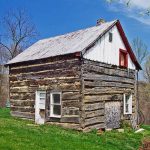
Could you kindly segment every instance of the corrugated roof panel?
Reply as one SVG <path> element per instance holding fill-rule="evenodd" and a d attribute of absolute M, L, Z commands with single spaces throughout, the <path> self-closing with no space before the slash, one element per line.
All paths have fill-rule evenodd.
<path fill-rule="evenodd" d="M 20 62 L 33 60 L 51 57 L 61 55 L 78 52 L 80 52 L 85 49 L 88 45 L 98 38 L 101 34 L 118 21 L 116 21 L 115 19 L 115 21 L 103 23 L 102 25 L 91 27 L 86 29 L 80 30 L 62 35 L 46 39 L 40 40 L 34 44 L 18 55 L 7 63 L 8 64 L 10 64 Z"/>

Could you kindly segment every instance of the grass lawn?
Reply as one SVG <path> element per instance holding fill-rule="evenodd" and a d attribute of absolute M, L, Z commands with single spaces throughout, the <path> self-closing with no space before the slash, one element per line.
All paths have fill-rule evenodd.
<path fill-rule="evenodd" d="M 85 133 L 69 130 L 63 129 L 60 127 L 53 126 L 49 125 L 45 125 L 37 126 L 32 125 L 32 121 L 28 121 L 14 118 L 10 116 L 9 111 L 9 109 L 0 109 L 0 150 L 134 150 L 138 149 L 141 144 L 141 140 L 146 137 L 150 136 L 150 126 L 143 126 L 145 129 L 145 131 L 141 133 L 136 134 L 130 129 L 126 129 L 124 133 L 118 133 L 117 131 L 105 132 L 101 135 L 97 135 L 93 132 L 89 133 Z"/>

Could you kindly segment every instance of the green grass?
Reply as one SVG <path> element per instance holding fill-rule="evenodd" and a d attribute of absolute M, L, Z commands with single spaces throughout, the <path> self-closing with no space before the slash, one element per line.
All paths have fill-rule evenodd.
<path fill-rule="evenodd" d="M 105 132 L 101 135 L 97 135 L 93 132 L 89 133 L 85 133 L 69 130 L 64 129 L 60 127 L 48 125 L 34 126 L 32 121 L 23 120 L 11 117 L 9 113 L 9 109 L 0 109 L 0 150 L 134 150 L 138 149 L 141 144 L 142 139 L 146 137 L 150 136 L 150 126 L 143 126 L 145 129 L 145 131 L 141 133 L 136 134 L 130 129 L 126 129 L 124 133 L 118 133 L 117 131 Z"/>

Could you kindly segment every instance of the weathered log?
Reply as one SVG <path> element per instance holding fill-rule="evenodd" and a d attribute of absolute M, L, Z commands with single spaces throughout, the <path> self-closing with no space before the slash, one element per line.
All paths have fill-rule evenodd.
<path fill-rule="evenodd" d="M 85 118 L 90 118 L 104 115 L 104 109 L 100 109 L 98 110 L 97 110 L 85 112 Z"/>
<path fill-rule="evenodd" d="M 25 118 L 30 119 L 34 119 L 34 113 L 26 112 L 15 111 L 11 111 L 11 115 L 15 117 Z"/>
<path fill-rule="evenodd" d="M 80 117 L 78 116 L 71 115 L 73 116 L 70 115 L 68 116 L 63 116 L 60 120 L 60 122 L 71 123 L 80 123 Z"/>
<path fill-rule="evenodd" d="M 34 66 L 33 65 L 20 68 L 14 68 L 14 69 L 12 68 L 10 72 L 10 74 L 14 74 L 27 73 L 43 71 L 49 70 L 47 71 L 61 70 L 59 69 L 63 70 L 66 69 L 66 65 L 68 70 L 74 68 L 72 67 L 78 66 L 80 65 L 80 61 L 76 60 L 71 60 L 69 61 L 65 61 L 62 63 L 63 62 L 59 62 L 51 64 L 39 64 L 39 67 L 38 65 Z"/>
<path fill-rule="evenodd" d="M 81 105 L 82 104 L 78 101 L 80 100 L 70 100 L 66 99 L 68 100 L 62 101 L 63 108 L 64 107 L 78 107 L 78 109 Z"/>
<path fill-rule="evenodd" d="M 76 92 L 66 92 L 62 94 L 62 100 L 69 100 L 67 99 L 71 100 L 76 99 L 74 100 L 79 99 L 81 98 L 81 97 L 80 93 Z"/>
<path fill-rule="evenodd" d="M 124 89 L 117 88 L 119 89 L 113 88 L 105 88 L 101 89 L 85 89 L 84 94 L 87 95 L 108 95 L 112 94 L 113 95 L 120 94 L 129 93 L 133 93 L 134 95 L 133 91 L 134 92 L 133 90 L 124 88 Z"/>
<path fill-rule="evenodd" d="M 22 106 L 23 107 L 17 106 L 15 106 L 11 105 L 11 111 L 25 112 L 27 112 L 34 113 L 35 111 L 36 110 L 32 107 Z"/>
<path fill-rule="evenodd" d="M 100 124 L 105 122 L 105 117 L 103 116 L 96 116 L 98 117 L 94 117 L 87 119 L 85 119 L 85 124 L 84 122 L 86 128 L 87 125 L 88 126 L 96 124 Z"/>
<path fill-rule="evenodd" d="M 9 68 L 11 71 L 14 67 L 15 69 L 24 67 L 25 68 L 28 66 L 38 66 L 39 64 L 43 65 L 42 64 L 58 63 L 61 62 L 63 63 L 67 61 L 74 60 L 79 60 L 79 57 L 76 57 L 76 56 L 72 54 L 67 54 L 69 55 L 64 55 L 52 57 L 43 59 L 34 60 L 26 62 L 22 62 L 10 65 Z"/>
<path fill-rule="evenodd" d="M 84 127 L 83 131 L 86 132 L 88 132 L 92 130 L 93 129 L 104 129 L 105 127 L 105 123 L 100 123 L 92 125 L 85 127 Z"/>
<path fill-rule="evenodd" d="M 133 84 L 134 86 L 133 82 L 132 84 L 128 83 L 117 82 L 109 81 L 110 82 L 104 81 L 98 81 L 94 80 L 92 81 L 84 81 L 85 87 L 86 88 L 90 88 L 99 87 L 103 88 L 107 87 L 111 87 L 126 88 L 134 88 Z"/>
<path fill-rule="evenodd" d="M 10 99 L 13 100 L 13 99 L 16 100 L 26 100 L 30 99 L 31 100 L 35 100 L 35 93 L 21 93 L 15 92 L 17 93 L 10 93 Z"/>
<path fill-rule="evenodd" d="M 79 107 L 68 107 L 62 106 L 62 116 L 66 116 L 67 114 L 67 116 L 72 115 L 79 115 L 80 113 Z"/>
<path fill-rule="evenodd" d="M 111 81 L 125 83 L 133 84 L 136 82 L 132 79 L 122 77 L 112 76 L 110 76 L 106 75 L 108 76 L 104 75 L 101 75 L 89 73 L 85 74 L 83 76 L 85 80 L 93 80 L 106 81 L 113 82 Z"/>
<path fill-rule="evenodd" d="M 125 70 L 118 68 L 120 69 L 116 68 L 114 68 L 110 67 L 112 68 L 108 67 L 110 68 L 103 66 L 98 66 L 91 64 L 87 64 L 89 65 L 83 65 L 84 71 L 84 72 L 89 73 L 87 72 L 95 74 L 97 73 L 98 74 L 102 74 L 114 76 L 121 76 L 129 78 L 135 78 L 135 72 L 132 70 Z"/>
<path fill-rule="evenodd" d="M 14 107 L 18 107 L 23 106 L 21 107 L 28 106 L 34 106 L 35 104 L 35 100 L 11 100 L 11 105 L 16 106 Z"/>
<path fill-rule="evenodd" d="M 123 95 L 121 94 L 113 94 L 115 95 L 111 94 L 109 95 L 85 95 L 84 98 L 84 102 L 86 103 L 91 102 L 89 103 L 94 102 L 98 102 L 105 101 L 110 100 L 108 101 L 121 100 L 119 101 L 123 100 Z"/>
<path fill-rule="evenodd" d="M 97 61 L 87 60 L 89 59 L 84 59 L 83 61 L 85 66 L 86 64 L 87 66 L 92 65 L 106 68 L 118 70 L 117 69 L 119 70 L 126 71 L 128 70 L 125 68 L 120 68 L 119 66 L 115 65 L 113 65 L 101 62 Z M 129 69 L 129 71 L 135 73 L 135 70 L 131 69 Z"/>
<path fill-rule="evenodd" d="M 84 109 L 85 111 L 89 111 L 96 110 L 104 108 L 104 103 L 102 101 L 101 103 L 97 103 L 89 104 L 84 104 Z"/>

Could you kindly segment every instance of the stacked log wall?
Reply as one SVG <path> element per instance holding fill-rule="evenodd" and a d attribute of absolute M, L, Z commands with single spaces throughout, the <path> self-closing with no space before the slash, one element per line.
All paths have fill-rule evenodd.
<path fill-rule="evenodd" d="M 123 93 L 132 93 L 133 97 L 133 112 L 135 112 L 135 70 L 127 69 L 122 69 L 116 66 L 84 59 L 81 62 L 80 58 L 73 55 L 67 55 L 65 56 L 57 57 L 41 60 L 31 62 L 21 63 L 10 65 L 10 94 L 11 112 L 13 116 L 23 117 L 27 118 L 34 119 L 34 115 L 35 111 L 34 107 L 35 103 L 35 92 L 38 90 L 45 90 L 62 91 L 62 115 L 61 119 L 48 119 L 52 122 L 69 123 L 73 123 L 77 124 L 84 130 L 90 130 L 94 128 L 105 128 L 105 103 L 112 101 L 121 101 L 122 119 L 129 119 L 128 115 L 123 115 Z"/>
<path fill-rule="evenodd" d="M 135 70 L 127 69 L 120 68 L 116 66 L 107 64 L 84 59 L 83 61 L 82 68 L 83 93 L 83 100 L 82 104 L 83 108 L 82 119 L 83 120 L 82 127 L 86 130 L 90 130 L 94 128 L 104 128 L 106 127 L 105 120 L 105 104 L 106 102 L 119 101 L 121 102 L 121 119 L 123 120 L 127 120 L 131 117 L 128 115 L 123 115 L 123 94 L 126 93 L 132 93 L 133 101 L 133 113 L 135 113 L 135 108 L 136 110 L 135 103 L 136 105 L 135 98 Z"/>
<path fill-rule="evenodd" d="M 29 62 L 18 64 L 10 65 L 10 96 L 11 110 L 11 114 L 14 116 L 23 117 L 27 118 L 34 119 L 34 115 L 35 111 L 34 107 L 35 103 L 35 92 L 38 90 L 49 90 L 58 91 L 58 90 L 62 92 L 62 116 L 59 122 L 72 123 L 80 124 L 78 123 L 80 123 L 81 105 L 81 69 L 81 63 L 80 58 L 73 55 L 68 55 L 64 56 L 52 58 L 51 58 L 43 60 L 38 60 L 33 62 Z M 52 118 L 51 121 L 53 121 Z"/>

